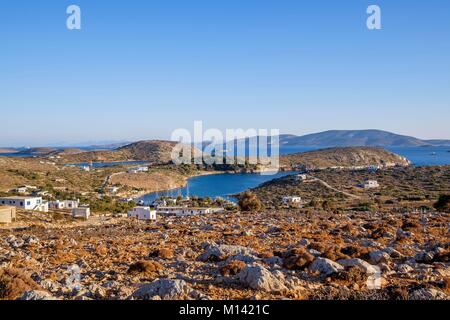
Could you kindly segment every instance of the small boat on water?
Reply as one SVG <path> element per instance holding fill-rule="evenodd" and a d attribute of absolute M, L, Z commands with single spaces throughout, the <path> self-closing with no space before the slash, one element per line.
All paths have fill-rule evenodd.
<path fill-rule="evenodd" d="M 435 152 L 433 152 L 429 155 L 436 156 L 438 154 Z"/>

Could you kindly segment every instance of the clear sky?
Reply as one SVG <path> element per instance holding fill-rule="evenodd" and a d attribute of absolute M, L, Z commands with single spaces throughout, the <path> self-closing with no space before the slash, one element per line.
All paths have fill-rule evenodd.
<path fill-rule="evenodd" d="M 0 4 L 0 146 L 41 146 L 47 144 L 110 140 L 168 139 L 175 128 L 192 129 L 194 120 L 203 120 L 206 128 L 275 128 L 284 133 L 302 134 L 332 129 L 381 129 L 424 138 L 450 138 L 450 0 L 345 0 L 341 1 L 329 0 L 302 1 L 298 0 L 70 0 L 2 0 Z M 382 30 L 371 31 L 366 28 L 366 10 L 369 4 L 378 4 L 382 11 Z M 72 4 L 80 5 L 82 13 L 82 29 L 69 31 L 66 27 L 66 7 Z"/>

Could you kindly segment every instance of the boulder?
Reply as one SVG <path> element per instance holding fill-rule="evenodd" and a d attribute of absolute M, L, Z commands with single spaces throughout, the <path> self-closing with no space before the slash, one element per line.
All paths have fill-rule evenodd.
<path fill-rule="evenodd" d="M 412 272 L 414 269 L 414 268 L 407 264 L 402 264 L 397 266 L 397 272 L 405 274 L 408 273 Z"/>
<path fill-rule="evenodd" d="M 321 274 L 328 275 L 344 270 L 343 266 L 329 259 L 325 258 L 316 258 L 312 264 L 310 265 L 309 270 L 312 272 L 320 272 Z"/>
<path fill-rule="evenodd" d="M 431 288 L 423 288 L 421 289 L 415 290 L 409 297 L 413 300 L 448 300 L 449 298 L 450 297 L 441 291 Z"/>
<path fill-rule="evenodd" d="M 58 300 L 58 299 L 54 297 L 49 293 L 44 291 L 34 290 L 30 290 L 32 291 L 27 291 L 19 298 L 16 300 Z"/>
<path fill-rule="evenodd" d="M 265 268 L 259 265 L 252 265 L 250 266 L 246 266 L 237 276 L 240 283 L 247 287 L 257 290 L 268 292 L 282 292 L 288 290 L 285 284 L 285 280 L 284 276 L 281 272 L 277 271 L 272 273 Z"/>
<path fill-rule="evenodd" d="M 195 299 L 204 300 L 208 298 L 197 291 L 193 289 L 183 280 L 175 279 L 158 279 L 151 283 L 143 285 L 132 294 L 133 298 L 145 300 L 153 300 L 157 299 L 166 300 L 188 300 Z"/>
<path fill-rule="evenodd" d="M 419 263 L 432 263 L 434 258 L 434 252 L 428 252 L 424 251 L 415 255 L 414 260 Z"/>
<path fill-rule="evenodd" d="M 369 253 L 370 259 L 373 264 L 376 264 L 389 262 L 390 258 L 390 255 L 384 251 L 380 250 L 376 250 Z"/>
<path fill-rule="evenodd" d="M 375 266 L 374 266 L 363 260 L 356 258 L 352 259 L 343 259 L 338 261 L 338 264 L 347 268 L 350 267 L 357 267 L 361 270 L 367 274 L 376 274 L 381 272 L 381 270 Z"/>
<path fill-rule="evenodd" d="M 197 259 L 200 261 L 221 261 L 231 256 L 241 255 L 252 256 L 257 255 L 254 251 L 248 248 L 242 246 L 234 245 L 219 245 L 214 243 L 212 244 L 207 244 L 206 248 L 204 253 L 200 255 Z"/>

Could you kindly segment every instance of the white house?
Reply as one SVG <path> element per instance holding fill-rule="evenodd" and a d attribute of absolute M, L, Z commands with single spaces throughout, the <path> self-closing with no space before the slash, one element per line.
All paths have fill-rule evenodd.
<path fill-rule="evenodd" d="M 216 208 L 218 209 L 210 208 L 209 208 L 187 207 L 158 207 L 157 209 L 157 213 L 163 215 L 187 216 L 201 215 L 205 214 L 216 213 L 224 210 L 222 209 L 224 208 Z"/>
<path fill-rule="evenodd" d="M 135 174 L 139 173 L 140 172 L 148 172 L 149 170 L 149 168 L 145 166 L 143 166 L 141 167 L 133 168 L 128 170 L 128 173 Z"/>
<path fill-rule="evenodd" d="M 299 181 L 306 181 L 308 178 L 307 174 L 299 174 L 296 176 L 296 180 Z"/>
<path fill-rule="evenodd" d="M 41 197 L 3 197 L 5 198 L 0 198 L 0 205 L 12 206 L 24 209 L 25 210 L 31 210 L 44 212 L 48 212 L 48 202 L 44 202 Z"/>
<path fill-rule="evenodd" d="M 286 196 L 282 198 L 282 200 L 283 204 L 290 205 L 297 204 L 301 204 L 302 202 L 302 198 L 297 196 Z"/>
<path fill-rule="evenodd" d="M 23 186 L 21 187 L 19 187 L 12 190 L 14 192 L 18 193 L 23 194 L 27 193 L 28 189 L 27 187 Z"/>
<path fill-rule="evenodd" d="M 365 180 L 361 185 L 362 188 L 367 189 L 378 188 L 380 186 L 378 182 L 375 180 Z"/>
<path fill-rule="evenodd" d="M 107 188 L 107 192 L 111 194 L 116 194 L 119 190 L 120 188 L 116 186 L 111 186 Z"/>
<path fill-rule="evenodd" d="M 82 171 L 89 172 L 90 170 L 90 166 L 82 166 L 81 169 Z"/>
<path fill-rule="evenodd" d="M 79 204 L 79 200 L 64 200 L 64 202 L 65 208 L 70 209 L 78 208 Z"/>
<path fill-rule="evenodd" d="M 60 210 L 65 209 L 65 205 L 63 201 L 55 200 L 57 201 L 50 201 L 49 204 L 49 208 L 51 209 Z"/>
<path fill-rule="evenodd" d="M 50 201 L 49 203 L 49 207 L 52 209 L 60 210 L 67 209 L 72 210 L 70 209 L 78 208 L 79 202 L 78 200 L 67 200 L 59 201 L 61 200 L 57 200 L 55 201 Z"/>
<path fill-rule="evenodd" d="M 81 207 L 73 208 L 72 211 L 72 217 L 76 218 L 80 218 L 89 219 L 90 215 L 90 208 L 87 206 L 79 206 Z"/>
<path fill-rule="evenodd" d="M 151 210 L 151 208 L 149 207 L 136 207 L 127 213 L 129 218 L 134 218 L 140 220 L 156 220 L 157 211 L 155 210 Z"/>

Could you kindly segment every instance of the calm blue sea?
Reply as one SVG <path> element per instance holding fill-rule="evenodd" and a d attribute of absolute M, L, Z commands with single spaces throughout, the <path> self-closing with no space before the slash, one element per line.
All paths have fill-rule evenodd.
<path fill-rule="evenodd" d="M 166 196 L 175 197 L 179 195 L 185 196 L 189 194 L 191 196 L 195 195 L 201 197 L 212 197 L 210 198 L 220 197 L 235 201 L 237 200 L 229 196 L 256 187 L 265 182 L 287 175 L 294 174 L 291 172 L 288 173 L 285 172 L 270 176 L 266 176 L 257 174 L 222 174 L 202 176 L 196 177 L 189 179 L 187 188 L 176 189 L 164 192 L 152 193 L 147 195 L 137 200 L 143 200 L 146 204 L 150 204 L 156 199 L 162 196 Z M 388 150 L 408 158 L 416 166 L 450 165 L 450 147 L 411 147 L 397 148 L 387 148 Z M 306 147 L 280 147 L 280 154 L 286 154 L 311 151 L 322 148 Z"/>
<path fill-rule="evenodd" d="M 250 174 L 217 174 L 193 177 L 189 179 L 187 187 L 175 189 L 163 192 L 153 193 L 148 194 L 137 200 L 143 200 L 146 204 L 150 204 L 158 198 L 163 196 L 176 197 L 179 195 L 185 196 L 212 197 L 210 198 L 221 197 L 232 201 L 236 201 L 230 195 L 239 193 L 258 186 L 271 180 L 294 174 L 294 172 L 280 172 L 272 175 Z"/>

